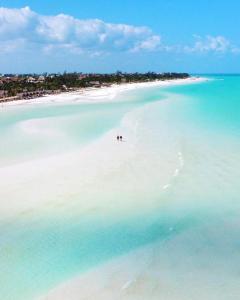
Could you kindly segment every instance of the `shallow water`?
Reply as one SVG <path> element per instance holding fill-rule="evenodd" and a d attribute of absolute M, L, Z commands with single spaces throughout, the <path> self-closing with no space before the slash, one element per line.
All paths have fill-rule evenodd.
<path fill-rule="evenodd" d="M 153 246 L 145 252 L 150 263 L 142 272 L 142 276 L 147 273 L 151 284 L 142 286 L 138 293 L 125 294 L 123 299 L 177 299 L 178 294 L 183 299 L 235 299 L 240 290 L 237 284 L 240 272 L 240 257 L 238 237 L 240 226 L 239 222 L 240 128 L 240 76 L 214 76 L 210 81 L 199 84 L 161 88 L 143 89 L 120 94 L 114 102 L 97 104 L 56 104 L 3 108 L 0 113 L 1 146 L 0 151 L 1 180 L 0 191 L 1 202 L 19 203 L 20 210 L 13 213 L 4 207 L 0 215 L 0 293 L 2 299 L 31 299 L 46 292 L 63 281 L 102 264 L 121 255 L 129 253 L 145 245 Z M 21 202 L 29 198 L 34 203 L 31 207 L 21 209 Z M 118 133 L 123 134 L 125 142 L 117 145 L 114 137 Z M 35 201 L 45 201 L 43 206 L 33 206 Z M 51 166 L 51 158 L 60 157 Z M 73 153 L 69 159 L 63 155 Z M 80 153 L 86 148 L 86 154 Z M 42 169 L 38 171 L 39 164 Z M 167 284 L 162 286 L 164 280 Z"/>

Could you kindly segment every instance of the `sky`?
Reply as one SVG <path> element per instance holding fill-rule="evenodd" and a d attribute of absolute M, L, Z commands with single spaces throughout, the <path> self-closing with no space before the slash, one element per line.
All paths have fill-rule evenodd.
<path fill-rule="evenodd" d="M 0 73 L 32 73 L 73 71 L 84 72 L 114 72 L 118 70 L 129 72 L 143 72 L 147 71 L 164 72 L 215 73 L 240 73 L 240 0 L 111 0 L 40 0 L 0 0 Z"/>

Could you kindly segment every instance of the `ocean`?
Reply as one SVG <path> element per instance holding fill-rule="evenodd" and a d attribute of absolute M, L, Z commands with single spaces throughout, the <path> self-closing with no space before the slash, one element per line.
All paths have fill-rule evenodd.
<path fill-rule="evenodd" d="M 52 289 L 67 281 L 102 268 L 102 275 L 105 279 L 104 283 L 95 294 L 81 299 L 92 299 L 101 294 L 103 299 L 107 299 L 222 300 L 237 299 L 240 292 L 240 244 L 239 240 L 240 224 L 240 88 L 240 76 L 226 75 L 207 76 L 207 81 L 191 84 L 161 87 L 141 88 L 120 93 L 111 101 L 50 103 L 12 106 L 2 106 L 0 112 L 0 270 L 0 299 L 9 300 L 35 299 L 46 294 Z M 105 266 L 111 262 L 118 271 L 111 279 Z M 123 143 L 116 140 L 116 135 L 123 135 Z M 117 278 L 123 265 L 122 279 Z"/>

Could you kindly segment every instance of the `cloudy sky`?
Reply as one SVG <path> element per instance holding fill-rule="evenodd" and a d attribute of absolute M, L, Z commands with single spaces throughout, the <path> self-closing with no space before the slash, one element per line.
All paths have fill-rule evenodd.
<path fill-rule="evenodd" d="M 240 73 L 240 20 L 239 16 L 240 6 L 240 0 L 198 0 L 123 0 L 119 1 L 107 0 L 93 0 L 89 1 L 75 0 L 41 0 L 0 0 L 0 73 L 45 72 L 72 71 L 95 72 L 110 72 L 118 70 L 127 71 L 184 71 L 194 73 Z"/>

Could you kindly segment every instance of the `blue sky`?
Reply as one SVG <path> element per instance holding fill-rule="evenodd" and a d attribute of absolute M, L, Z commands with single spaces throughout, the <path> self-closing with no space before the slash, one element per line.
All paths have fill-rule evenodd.
<path fill-rule="evenodd" d="M 60 71 L 109 72 L 118 70 L 127 71 L 146 71 L 150 70 L 160 72 L 173 71 L 197 73 L 240 73 L 240 20 L 239 16 L 240 6 L 240 0 L 207 0 L 196 1 L 192 0 L 125 0 L 118 1 L 108 0 L 70 0 L 53 1 L 41 0 L 1 0 L 0 6 L 0 73 L 13 72 L 55 72 Z"/>

